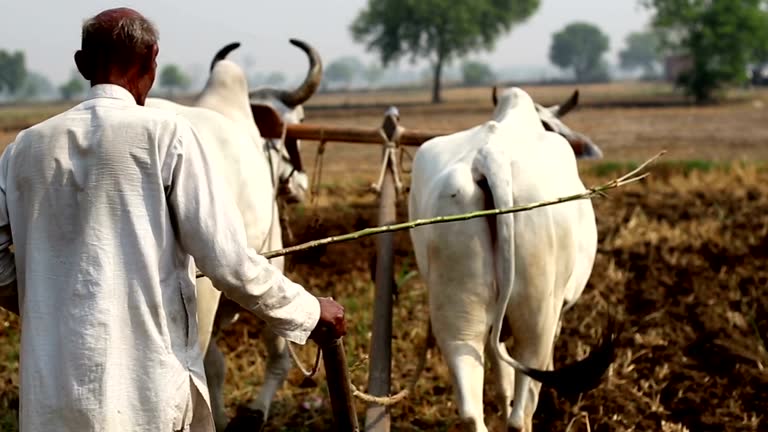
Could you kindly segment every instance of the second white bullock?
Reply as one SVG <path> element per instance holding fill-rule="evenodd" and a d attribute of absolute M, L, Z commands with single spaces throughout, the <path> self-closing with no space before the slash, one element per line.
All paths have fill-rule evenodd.
<path fill-rule="evenodd" d="M 563 390 L 583 391 L 595 386 L 613 360 L 613 334 L 586 359 L 552 372 L 554 344 L 560 328 L 561 313 L 577 301 L 590 277 L 597 248 L 597 228 L 591 200 L 581 200 L 515 214 L 414 228 L 410 233 L 420 273 L 428 286 L 429 310 L 432 331 L 449 369 L 461 420 L 468 430 L 487 431 L 483 415 L 484 358 L 488 355 L 500 390 L 499 404 L 511 429 L 530 432 L 541 383 Z M 582 136 L 571 137 L 590 145 L 572 148 L 565 133 L 557 133 L 552 123 L 573 106 L 544 108 L 534 103 L 529 95 L 519 88 L 506 88 L 497 95 L 494 87 L 494 119 L 470 129 L 432 139 L 421 146 L 414 156 L 409 202 L 410 220 L 510 207 L 573 194 L 586 190 L 578 174 L 575 151 L 582 157 L 600 157 L 599 149 Z M 514 339 L 511 357 L 504 344 L 506 335 Z"/>
<path fill-rule="evenodd" d="M 190 121 L 217 168 L 216 172 L 224 177 L 227 185 L 235 198 L 245 225 L 249 245 L 260 252 L 282 248 L 282 236 L 277 203 L 278 194 L 290 201 L 303 201 L 308 184 L 306 174 L 303 170 L 297 141 L 288 139 L 263 139 L 257 124 L 262 116 L 277 113 L 283 123 L 296 123 L 303 120 L 302 104 L 312 96 L 319 86 L 322 74 L 322 64 L 315 50 L 303 41 L 290 40 L 307 54 L 310 64 L 306 79 L 295 91 L 289 91 L 266 88 L 250 92 L 244 72 L 237 64 L 226 59 L 227 54 L 238 47 L 239 43 L 228 44 L 218 52 L 211 63 L 209 79 L 192 107 L 157 98 L 148 98 L 146 106 L 175 111 Z M 283 382 L 291 366 L 286 341 L 267 329 L 262 332 L 268 352 L 268 356 L 264 380 L 257 398 L 248 406 L 247 414 L 228 423 L 222 392 L 225 376 L 224 358 L 216 343 L 216 335 L 221 328 L 235 321 L 241 307 L 221 294 L 207 277 L 197 278 L 199 342 L 205 355 L 205 369 L 217 432 L 236 430 L 260 430 L 268 416 L 272 398 Z M 283 257 L 271 259 L 271 263 L 283 270 Z"/>

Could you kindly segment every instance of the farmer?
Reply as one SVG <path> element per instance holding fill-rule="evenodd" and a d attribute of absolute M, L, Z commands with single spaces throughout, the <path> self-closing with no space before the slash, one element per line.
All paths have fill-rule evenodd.
<path fill-rule="evenodd" d="M 244 226 L 235 203 L 212 168 L 190 124 L 177 116 L 142 107 L 156 75 L 157 31 L 149 21 L 132 9 L 120 8 L 105 11 L 86 21 L 82 29 L 82 48 L 73 56 L 80 73 L 92 84 L 86 101 L 63 113 L 19 133 L 0 158 L 0 306 L 21 315 L 20 398 L 21 432 L 112 432 L 213 431 L 201 350 L 197 342 L 195 265 L 229 296 L 268 322 L 276 334 L 301 345 L 329 334 L 339 336 L 345 334 L 344 309 L 331 299 L 317 298 L 289 279 L 247 245 Z"/>

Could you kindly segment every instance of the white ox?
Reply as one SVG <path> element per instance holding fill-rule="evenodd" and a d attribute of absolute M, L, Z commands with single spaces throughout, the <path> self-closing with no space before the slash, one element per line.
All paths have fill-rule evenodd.
<path fill-rule="evenodd" d="M 294 91 L 263 88 L 249 91 L 244 71 L 235 63 L 225 59 L 227 54 L 238 47 L 239 43 L 228 44 L 218 52 L 211 63 L 209 80 L 191 107 L 162 99 L 148 97 L 147 106 L 171 110 L 179 113 L 191 122 L 217 169 L 218 173 L 224 177 L 236 200 L 244 222 L 249 245 L 261 252 L 283 248 L 277 200 L 278 193 L 289 201 L 303 201 L 308 184 L 301 162 L 298 141 L 289 139 L 263 139 L 256 122 L 269 127 L 276 124 L 267 117 L 276 111 L 283 123 L 299 123 L 304 117 L 302 105 L 318 88 L 322 74 L 322 64 L 316 51 L 304 42 L 292 39 L 291 43 L 302 49 L 308 55 L 310 66 L 305 81 Z M 225 375 L 224 357 L 216 344 L 216 337 L 219 330 L 235 321 L 241 308 L 214 287 L 209 279 L 203 277 L 197 279 L 199 341 L 205 356 L 205 369 L 217 432 L 242 429 L 259 430 L 267 418 L 272 398 L 284 381 L 291 364 L 286 341 L 267 329 L 261 332 L 265 339 L 268 355 L 264 381 L 256 400 L 251 403 L 245 411 L 250 413 L 228 423 L 222 394 Z M 270 260 L 282 270 L 284 265 L 283 257 Z"/>
<path fill-rule="evenodd" d="M 430 326 L 449 369 L 462 424 L 470 430 L 486 431 L 483 415 L 484 356 L 488 354 L 500 391 L 499 403 L 510 429 L 530 432 L 542 382 L 563 391 L 584 391 L 596 386 L 613 359 L 613 335 L 587 358 L 553 372 L 553 347 L 560 330 L 561 313 L 576 302 L 590 277 L 597 248 L 596 222 L 591 200 L 581 200 L 516 214 L 414 228 L 410 233 L 419 270 L 428 287 Z M 409 202 L 410 220 L 522 205 L 585 191 L 578 173 L 575 152 L 581 157 L 600 157 L 599 149 L 584 136 L 578 137 L 587 147 L 572 146 L 556 130 L 559 117 L 575 105 L 575 97 L 564 108 L 536 106 L 528 94 L 518 88 L 503 89 L 497 99 L 494 87 L 495 118 L 481 125 L 424 142 L 414 156 Z M 504 341 L 510 335 L 514 340 L 511 358 Z"/>

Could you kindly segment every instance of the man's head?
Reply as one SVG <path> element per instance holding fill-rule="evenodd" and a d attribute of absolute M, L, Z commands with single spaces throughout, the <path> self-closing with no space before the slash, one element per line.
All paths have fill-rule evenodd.
<path fill-rule="evenodd" d="M 82 76 L 93 84 L 114 84 L 122 86 L 132 93 L 138 104 L 143 105 L 149 91 L 154 83 L 157 65 L 156 60 L 158 52 L 158 32 L 152 23 L 135 10 L 128 8 L 117 8 L 106 10 L 85 21 L 82 27 L 81 49 L 75 53 L 75 62 Z"/>

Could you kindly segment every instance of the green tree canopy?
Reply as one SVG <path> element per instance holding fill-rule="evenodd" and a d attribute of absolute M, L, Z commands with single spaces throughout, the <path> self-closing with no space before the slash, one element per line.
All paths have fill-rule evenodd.
<path fill-rule="evenodd" d="M 656 69 L 660 56 L 658 37 L 654 32 L 647 31 L 645 32 L 634 32 L 629 34 L 626 38 L 625 43 L 625 47 L 619 54 L 621 68 L 627 70 L 642 69 L 646 77 L 650 77 L 656 75 Z"/>
<path fill-rule="evenodd" d="M 653 25 L 660 36 L 662 46 L 666 52 L 688 56 L 691 60 L 692 67 L 678 77 L 678 83 L 684 87 L 687 94 L 693 96 L 699 102 L 712 101 L 715 97 L 715 92 L 727 85 L 741 83 L 747 79 L 745 71 L 748 63 L 753 60 L 768 47 L 768 17 L 765 0 L 640 0 L 642 4 L 654 11 Z"/>
<path fill-rule="evenodd" d="M 185 90 L 190 84 L 190 80 L 182 70 L 176 64 L 170 64 L 163 67 L 160 73 L 160 86 L 168 90 L 171 95 L 177 89 Z"/>
<path fill-rule="evenodd" d="M 592 24 L 584 22 L 576 22 L 568 25 L 562 30 L 554 34 L 552 43 L 550 47 L 549 57 L 552 63 L 563 69 L 572 69 L 577 81 L 592 81 L 604 79 L 608 76 L 602 57 L 609 48 L 609 39 L 599 28 Z"/>
<path fill-rule="evenodd" d="M 277 71 L 273 71 L 268 74 L 265 79 L 264 83 L 268 86 L 279 86 L 283 84 L 287 81 L 287 77 L 284 73 Z"/>
<path fill-rule="evenodd" d="M 64 100 L 70 100 L 77 96 L 81 95 L 88 87 L 89 83 L 81 76 L 77 70 L 71 71 L 69 80 L 59 86 L 59 93 Z"/>
<path fill-rule="evenodd" d="M 462 80 L 465 85 L 490 85 L 495 79 L 495 75 L 490 66 L 485 63 L 477 61 L 465 61 L 461 67 Z"/>
<path fill-rule="evenodd" d="M 366 8 L 356 17 L 351 26 L 352 35 L 357 42 L 366 44 L 368 49 L 379 53 L 380 59 L 385 66 L 410 54 L 411 61 L 428 59 L 432 65 L 433 75 L 432 102 L 441 103 L 441 75 L 445 64 L 476 50 L 491 50 L 499 36 L 511 30 L 514 25 L 527 19 L 539 6 L 540 0 L 368 0 Z"/>
<path fill-rule="evenodd" d="M 54 87 L 45 75 L 29 70 L 22 86 L 18 91 L 17 94 L 20 99 L 27 100 L 33 100 L 48 96 L 55 93 Z"/>
<path fill-rule="evenodd" d="M 25 54 L 21 51 L 17 51 L 13 53 L 4 50 L 0 50 L 0 93 L 6 92 L 12 95 L 18 92 L 24 84 L 27 76 L 27 71 L 25 61 Z"/>
<path fill-rule="evenodd" d="M 365 67 L 364 74 L 365 78 L 370 86 L 373 86 L 379 82 L 383 77 L 385 73 L 385 69 L 383 65 L 375 61 Z"/>

